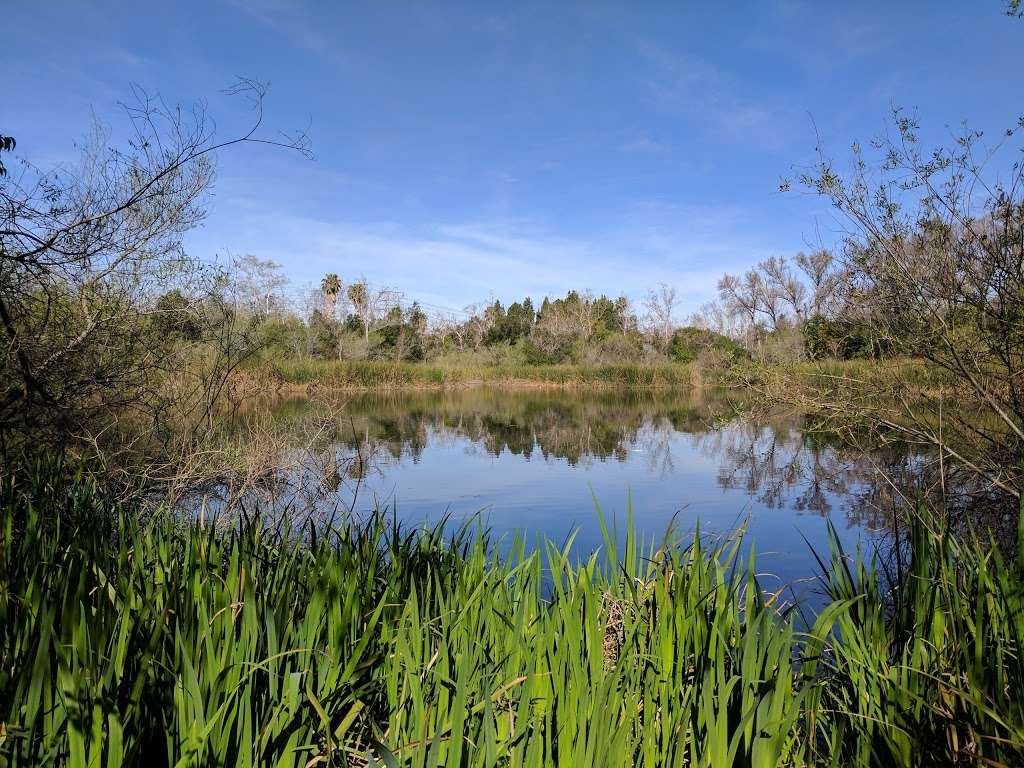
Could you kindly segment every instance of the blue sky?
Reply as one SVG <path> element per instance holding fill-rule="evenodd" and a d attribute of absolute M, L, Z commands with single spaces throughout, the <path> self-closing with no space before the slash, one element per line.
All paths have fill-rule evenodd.
<path fill-rule="evenodd" d="M 836 239 L 842 224 L 822 202 L 806 195 L 778 193 L 779 179 L 813 159 L 816 129 L 828 150 L 843 159 L 852 140 L 866 141 L 883 131 L 891 105 L 915 109 L 929 136 L 942 138 L 965 118 L 976 128 L 998 132 L 1024 111 L 1024 21 L 1007 19 L 998 0 L 959 2 L 561 3 L 351 3 L 248 0 L 165 3 L 61 2 L 12 3 L 4 11 L 2 130 L 17 137 L 19 153 L 43 166 L 70 159 L 94 112 L 115 127 L 122 123 L 116 107 L 134 82 L 175 102 L 206 98 L 225 137 L 248 117 L 243 107 L 219 94 L 238 74 L 270 81 L 267 125 L 284 130 L 309 125 L 316 160 L 263 148 L 245 148 L 222 155 L 208 220 L 187 239 L 192 254 L 206 258 L 248 252 L 280 262 L 296 287 L 318 280 L 327 271 L 401 288 L 409 297 L 454 309 L 493 295 L 504 301 L 579 288 L 637 298 L 661 280 L 678 286 L 683 314 L 713 296 L 716 278 L 771 255 L 783 255 Z"/>

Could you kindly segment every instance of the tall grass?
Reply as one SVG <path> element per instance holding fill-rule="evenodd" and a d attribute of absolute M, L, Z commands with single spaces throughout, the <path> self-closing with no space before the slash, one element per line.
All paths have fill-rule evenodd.
<path fill-rule="evenodd" d="M 847 387 L 855 392 L 882 391 L 898 385 L 927 391 L 944 386 L 949 387 L 953 382 L 949 374 L 920 358 L 885 358 L 881 359 L 857 359 L 847 360 L 827 359 L 749 368 L 738 368 L 733 373 L 738 375 L 741 381 L 751 378 L 765 380 L 780 379 L 782 386 L 805 388 L 814 391 Z"/>
<path fill-rule="evenodd" d="M 245 371 L 246 375 L 263 384 L 282 386 L 318 386 L 328 388 L 357 390 L 383 388 L 402 388 L 456 386 L 483 383 L 560 386 L 637 387 L 668 387 L 689 386 L 693 380 L 691 366 L 677 363 L 584 365 L 563 364 L 555 365 L 535 365 L 508 363 L 494 365 L 478 364 L 447 364 L 369 361 L 348 361 L 304 359 L 290 360 L 286 359 L 272 362 L 262 361 Z"/>
<path fill-rule="evenodd" d="M 833 540 L 833 557 L 824 570 L 827 593 L 832 601 L 819 618 L 805 652 L 805 672 L 824 675 L 809 712 L 818 719 L 826 754 L 842 756 L 840 764 L 917 765 L 981 764 L 990 765 L 1023 765 L 1024 759 L 1024 586 L 1020 564 L 1006 560 L 996 544 L 971 536 L 959 541 L 947 529 L 934 527 L 922 517 L 911 527 L 906 564 L 898 573 L 882 569 L 876 561 L 847 557 Z"/>
<path fill-rule="evenodd" d="M 56 465 L 42 463 L 3 478 L 0 576 L 0 756 L 9 765 L 291 765 L 526 766 L 916 764 L 958 761 L 1019 764 L 1024 738 L 1024 669 L 1021 662 L 1022 594 L 1016 567 L 978 542 L 957 543 L 944 532 L 918 525 L 910 541 L 909 566 L 888 591 L 871 560 L 849 558 L 837 547 L 822 571 L 832 600 L 808 633 L 759 589 L 751 560 L 740 562 L 736 540 L 710 549 L 700 540 L 645 549 L 631 532 L 606 531 L 605 553 L 578 560 L 570 544 L 528 550 L 519 542 L 499 562 L 483 533 L 475 530 L 404 532 L 381 516 L 362 525 L 296 532 L 245 519 L 222 529 L 157 513 L 144 522 L 82 473 L 66 481 Z"/>

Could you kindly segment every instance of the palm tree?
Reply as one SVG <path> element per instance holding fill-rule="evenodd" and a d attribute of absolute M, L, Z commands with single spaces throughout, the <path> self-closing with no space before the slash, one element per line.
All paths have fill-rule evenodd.
<path fill-rule="evenodd" d="M 370 322 L 370 296 L 368 286 L 364 278 L 358 282 L 351 284 L 348 289 L 347 295 L 349 300 L 352 304 L 356 314 L 360 319 L 363 325 L 364 335 L 364 339 L 368 342 L 368 338 Z"/>
<path fill-rule="evenodd" d="M 335 310 L 337 298 L 342 286 L 339 278 L 337 274 L 331 273 L 326 275 L 321 282 L 321 289 L 325 302 L 325 313 L 327 317 L 333 320 L 335 317 Z"/>

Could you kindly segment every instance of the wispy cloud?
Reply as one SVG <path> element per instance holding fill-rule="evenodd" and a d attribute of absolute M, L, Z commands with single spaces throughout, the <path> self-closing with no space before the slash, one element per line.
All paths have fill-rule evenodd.
<path fill-rule="evenodd" d="M 259 23 L 287 35 L 299 47 L 315 53 L 322 53 L 328 49 L 328 39 L 323 32 L 308 16 L 306 7 L 291 0 L 223 0 L 227 5 L 247 15 Z"/>
<path fill-rule="evenodd" d="M 148 70 L 153 64 L 153 60 L 125 48 L 117 48 L 106 51 L 101 55 L 123 70 L 128 70 L 128 72 L 121 71 L 119 74 L 127 74 L 130 72 L 140 72 Z"/>
<path fill-rule="evenodd" d="M 254 216 L 235 217 L 236 228 L 228 241 L 236 252 L 250 251 L 283 264 L 295 284 L 315 282 L 328 270 L 350 277 L 365 275 L 373 284 L 394 286 L 404 291 L 409 298 L 456 309 L 493 296 L 507 302 L 528 295 L 537 299 L 577 289 L 616 295 L 623 293 L 635 300 L 662 280 L 676 286 L 688 312 L 713 295 L 715 283 L 724 269 L 745 264 L 768 254 L 740 239 L 721 236 L 707 229 L 715 217 L 682 219 L 674 230 L 652 228 L 638 219 L 633 227 L 626 221 L 594 238 L 576 238 L 552 235 L 522 222 L 478 222 L 446 224 L 415 231 L 390 221 L 372 225 L 338 222 L 296 215 Z M 194 235 L 191 247 L 209 252 L 218 246 L 209 233 Z"/>
<path fill-rule="evenodd" d="M 732 139 L 741 138 L 762 140 L 776 133 L 772 127 L 774 116 L 772 111 L 758 102 L 741 95 L 740 83 L 730 75 L 697 56 L 682 51 L 670 50 L 649 40 L 641 40 L 638 46 L 642 60 L 646 62 L 648 68 L 642 76 L 642 86 L 653 104 L 662 109 L 681 114 Z"/>
<path fill-rule="evenodd" d="M 620 146 L 620 150 L 627 154 L 661 154 L 669 150 L 669 145 L 665 142 L 656 139 L 647 134 L 640 134 L 628 139 Z"/>

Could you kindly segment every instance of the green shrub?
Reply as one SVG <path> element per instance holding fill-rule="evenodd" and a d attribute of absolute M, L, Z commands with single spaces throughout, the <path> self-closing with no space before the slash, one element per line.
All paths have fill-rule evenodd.
<path fill-rule="evenodd" d="M 713 353 L 728 365 L 749 357 L 748 353 L 736 342 L 721 334 L 705 329 L 687 326 L 675 330 L 671 338 L 669 346 L 669 354 L 675 362 L 687 363 L 695 361 L 702 353 Z"/>
<path fill-rule="evenodd" d="M 869 325 L 846 320 L 835 320 L 822 317 L 812 317 L 804 323 L 803 330 L 806 354 L 811 359 L 822 359 L 831 358 L 845 360 L 875 358 L 890 352 L 889 345 L 879 338 Z"/>

